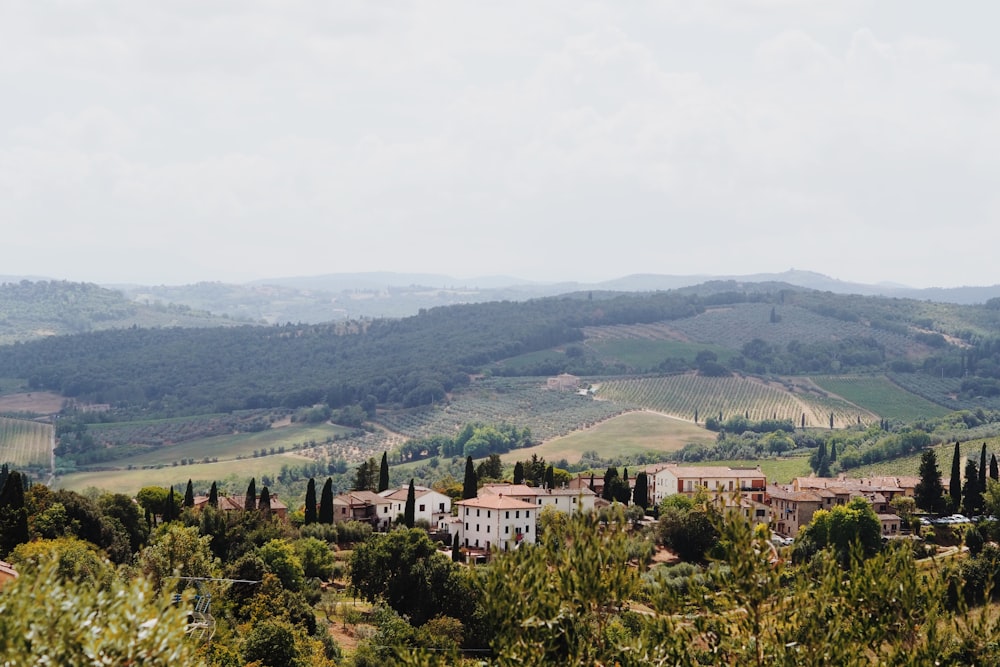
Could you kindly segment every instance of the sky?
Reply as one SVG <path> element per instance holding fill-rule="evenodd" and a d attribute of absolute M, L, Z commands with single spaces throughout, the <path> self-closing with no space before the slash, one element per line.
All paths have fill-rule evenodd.
<path fill-rule="evenodd" d="M 102 283 L 179 284 L 372 271 L 427 272 L 464 278 L 500 274 L 541 281 L 598 281 L 636 273 L 734 275 L 802 269 L 849 281 L 943 287 L 1000 284 L 1000 79 L 999 4 L 985 0 L 953 4 L 916 0 L 723 0 L 471 2 L 467 0 L 207 1 L 13 0 L 0 6 L 0 273 Z"/>

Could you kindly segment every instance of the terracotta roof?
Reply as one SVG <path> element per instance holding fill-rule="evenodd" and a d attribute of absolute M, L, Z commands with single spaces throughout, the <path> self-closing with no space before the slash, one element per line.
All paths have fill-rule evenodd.
<path fill-rule="evenodd" d="M 522 484 L 508 484 L 496 483 L 494 484 L 484 484 L 479 490 L 479 492 L 491 495 L 496 495 L 501 494 L 509 496 L 534 496 L 542 494 L 542 489 Z"/>
<path fill-rule="evenodd" d="M 657 471 L 669 470 L 676 476 L 680 478 L 717 478 L 726 477 L 749 478 L 759 478 L 765 475 L 760 468 L 732 468 L 724 466 L 681 466 L 674 464 L 667 464 Z"/>
<path fill-rule="evenodd" d="M 775 487 L 769 487 L 767 492 L 770 497 L 785 500 L 789 500 L 799 502 L 821 502 L 820 496 L 811 491 L 791 491 Z"/>
<path fill-rule="evenodd" d="M 391 500 L 368 490 L 354 491 L 340 494 L 334 497 L 333 502 L 337 504 L 362 505 L 366 504 L 371 505 L 390 504 Z"/>
<path fill-rule="evenodd" d="M 455 504 L 462 506 L 476 508 L 501 510 L 502 509 L 537 509 L 536 505 L 522 501 L 510 496 L 488 494 L 480 497 L 459 501 Z"/>
<path fill-rule="evenodd" d="M 218 508 L 221 510 L 243 510 L 245 507 L 245 495 L 231 496 L 218 495 Z M 278 499 L 277 495 L 271 494 L 269 496 L 271 510 L 283 509 L 287 509 L 286 505 Z M 196 496 L 194 500 L 194 507 L 200 507 L 208 504 L 208 496 Z"/>

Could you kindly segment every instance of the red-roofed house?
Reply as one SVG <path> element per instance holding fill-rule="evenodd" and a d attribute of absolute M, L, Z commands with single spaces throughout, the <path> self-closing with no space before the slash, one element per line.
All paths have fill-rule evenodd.
<path fill-rule="evenodd" d="M 452 539 L 459 539 L 462 546 L 471 548 L 509 550 L 522 543 L 534 543 L 538 510 L 537 506 L 529 502 L 500 494 L 484 494 L 479 497 L 457 502 L 459 522 L 453 523 L 457 534 L 452 535 Z"/>

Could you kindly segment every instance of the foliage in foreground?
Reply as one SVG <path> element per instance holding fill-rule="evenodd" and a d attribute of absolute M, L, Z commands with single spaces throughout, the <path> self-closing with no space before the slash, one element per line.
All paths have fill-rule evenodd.
<path fill-rule="evenodd" d="M 132 665 L 181 667 L 204 664 L 195 657 L 194 646 L 185 640 L 186 609 L 172 605 L 168 596 L 156 594 L 150 582 L 143 578 L 136 578 L 126 584 L 114 577 L 104 585 L 89 579 L 78 580 L 60 576 L 59 563 L 53 558 L 35 568 L 29 567 L 20 578 L 0 591 L 0 664 L 13 666 L 58 665 Z"/>

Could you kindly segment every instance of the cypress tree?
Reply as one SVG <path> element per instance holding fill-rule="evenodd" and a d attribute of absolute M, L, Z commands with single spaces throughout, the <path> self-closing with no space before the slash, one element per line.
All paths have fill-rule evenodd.
<path fill-rule="evenodd" d="M 834 413 L 830 411 L 829 418 L 829 426 L 831 430 L 834 428 Z"/>
<path fill-rule="evenodd" d="M 914 496 L 917 507 L 929 512 L 938 513 L 942 511 L 945 504 L 944 497 L 944 491 L 941 481 L 935 453 L 933 449 L 929 448 L 922 453 L 919 471 L 920 480 L 915 489 Z"/>
<path fill-rule="evenodd" d="M 980 461 L 978 471 L 978 481 L 980 493 L 984 492 L 986 488 L 987 466 L 987 446 L 985 442 L 982 443 Z"/>
<path fill-rule="evenodd" d="M 478 493 L 478 485 L 472 458 L 471 456 L 467 456 L 466 463 L 463 487 L 463 500 L 476 498 Z"/>
<path fill-rule="evenodd" d="M 263 516 L 269 519 L 271 515 L 270 496 L 268 488 L 265 484 L 262 488 L 259 498 L 259 503 L 258 508 Z"/>
<path fill-rule="evenodd" d="M 978 514 L 981 509 L 983 500 L 981 491 L 979 488 L 977 465 L 975 459 L 968 459 L 965 470 L 965 483 L 963 489 L 963 510 L 966 515 L 970 516 Z"/>
<path fill-rule="evenodd" d="M 321 493 L 320 501 L 317 518 L 319 523 L 326 524 L 334 524 L 334 518 L 333 497 L 332 488 L 332 478 L 328 478 L 324 484 Z"/>
<path fill-rule="evenodd" d="M 595 474 L 592 472 L 590 479 L 589 487 L 591 491 L 595 491 L 596 488 L 595 483 Z"/>
<path fill-rule="evenodd" d="M 415 490 L 413 477 L 411 478 L 409 484 L 406 501 L 404 508 L 404 516 L 403 520 L 404 524 L 407 528 L 413 528 L 415 521 Z"/>
<path fill-rule="evenodd" d="M 648 478 L 646 472 L 639 472 L 635 478 L 635 483 L 633 491 L 633 503 L 646 509 L 649 505 L 648 492 Z"/>
<path fill-rule="evenodd" d="M 249 482 L 245 497 L 244 509 L 248 511 L 256 509 L 257 505 L 257 499 L 255 482 L 255 478 L 251 478 L 250 482 Z"/>
<path fill-rule="evenodd" d="M 694 413 L 694 423 L 697 424 L 699 420 L 698 415 L 698 410 L 699 409 L 695 408 Z"/>
<path fill-rule="evenodd" d="M 5 484 L 10 472 L 9 468 L 7 463 L 3 463 L 0 467 L 0 489 L 2 489 Z"/>
<path fill-rule="evenodd" d="M 5 558 L 17 545 L 29 542 L 29 531 L 27 519 L 27 510 L 25 506 L 23 485 L 21 473 L 15 470 L 9 471 L 0 492 L 0 559 Z"/>
<path fill-rule="evenodd" d="M 452 550 L 451 557 L 453 562 L 461 562 L 462 559 L 461 554 L 461 549 L 460 540 L 457 532 L 452 539 Z"/>
<path fill-rule="evenodd" d="M 544 481 L 544 487 L 551 490 L 554 486 L 554 467 L 550 464 L 546 469 Z"/>
<path fill-rule="evenodd" d="M 176 505 L 174 491 L 172 485 L 169 490 L 167 501 L 167 505 L 164 519 L 167 521 L 171 521 L 175 519 L 177 515 Z"/>
<path fill-rule="evenodd" d="M 218 492 L 217 485 L 215 481 L 213 481 L 210 490 L 208 500 L 208 504 L 216 509 L 218 506 Z"/>
<path fill-rule="evenodd" d="M 830 463 L 836 462 L 837 452 L 836 443 L 831 441 L 830 446 L 830 452 L 829 459 Z"/>
<path fill-rule="evenodd" d="M 187 483 L 186 489 L 183 502 L 185 508 L 194 508 L 194 497 L 193 484 L 190 478 Z"/>
<path fill-rule="evenodd" d="M 380 492 L 387 490 L 389 487 L 389 469 L 387 457 L 387 453 L 384 451 L 381 461 L 379 472 L 379 477 L 377 491 Z"/>
<path fill-rule="evenodd" d="M 956 509 L 960 507 L 962 496 L 962 488 L 960 454 L 960 444 L 956 439 L 954 450 L 949 488 L 949 494 L 951 499 L 952 507 Z"/>
<path fill-rule="evenodd" d="M 304 520 L 304 525 L 309 525 L 317 521 L 316 495 L 315 482 L 314 478 L 310 478 L 308 482 L 305 499 Z"/>
<path fill-rule="evenodd" d="M 519 461 L 515 463 L 513 474 L 513 484 L 524 484 L 524 468 L 523 463 Z"/>
<path fill-rule="evenodd" d="M 612 466 L 607 469 L 604 478 L 604 486 L 601 494 L 603 499 L 609 501 L 614 500 L 614 481 L 619 479 L 617 468 Z"/>
<path fill-rule="evenodd" d="M 998 464 L 997 459 L 995 454 L 991 454 L 989 471 L 989 475 L 992 480 L 996 481 L 1000 481 L 1000 470 L 998 470 Z"/>

